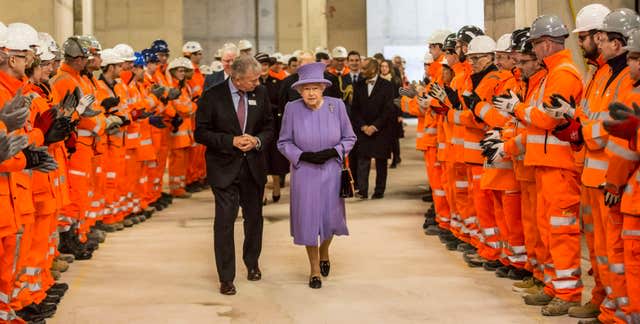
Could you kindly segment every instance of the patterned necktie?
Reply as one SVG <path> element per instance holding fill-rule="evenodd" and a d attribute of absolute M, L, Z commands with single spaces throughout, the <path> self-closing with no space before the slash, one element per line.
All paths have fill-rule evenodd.
<path fill-rule="evenodd" d="M 244 92 L 238 90 L 239 100 L 236 113 L 237 113 L 237 117 L 242 131 L 244 134 L 244 129 L 246 113 L 246 110 L 244 98 Z"/>

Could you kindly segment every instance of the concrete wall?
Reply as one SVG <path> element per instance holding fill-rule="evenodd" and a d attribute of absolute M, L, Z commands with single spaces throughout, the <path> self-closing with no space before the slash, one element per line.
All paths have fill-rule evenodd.
<path fill-rule="evenodd" d="M 367 45 L 367 27 L 366 0 L 327 0 L 327 10 L 326 14 L 328 31 L 327 30 L 328 48 L 332 49 L 336 46 L 343 46 L 349 50 L 358 50 L 361 54 L 366 53 Z"/>
<path fill-rule="evenodd" d="M 515 28 L 515 0 L 484 0 L 485 5 L 485 9 L 484 13 L 485 17 L 485 33 L 495 39 L 506 33 L 511 33 Z M 523 0 L 527 1 L 531 2 L 531 0 Z"/>
<path fill-rule="evenodd" d="M 258 33 L 257 38 L 259 51 L 270 53 L 275 52 L 277 48 L 276 25 L 276 17 L 277 13 L 276 8 L 276 0 L 260 0 L 258 10 Z"/>
<path fill-rule="evenodd" d="M 137 51 L 149 47 L 152 41 L 156 39 L 163 39 L 168 42 L 173 58 L 180 52 L 183 44 L 182 31 L 182 24 L 183 0 L 94 0 L 94 30 L 96 38 L 101 42 L 103 48 L 111 47 L 119 43 L 126 43 L 130 45 Z"/>

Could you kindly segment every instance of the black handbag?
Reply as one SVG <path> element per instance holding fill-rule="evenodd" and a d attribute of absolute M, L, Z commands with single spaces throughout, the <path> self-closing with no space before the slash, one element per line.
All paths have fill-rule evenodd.
<path fill-rule="evenodd" d="M 349 157 L 345 156 L 344 147 L 343 148 L 343 161 L 342 166 L 341 177 L 340 198 L 349 198 L 354 197 L 355 192 L 354 181 L 351 171 L 349 167 L 348 158 Z"/>

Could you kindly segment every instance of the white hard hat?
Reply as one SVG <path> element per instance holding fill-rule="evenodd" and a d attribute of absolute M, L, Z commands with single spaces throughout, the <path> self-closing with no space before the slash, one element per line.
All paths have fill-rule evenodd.
<path fill-rule="evenodd" d="M 338 59 L 346 59 L 348 55 L 348 51 L 344 47 L 340 46 L 338 46 L 333 49 L 331 54 L 333 58 Z"/>
<path fill-rule="evenodd" d="M 40 39 L 38 47 L 37 55 L 38 55 L 41 61 L 47 61 L 55 59 L 56 55 L 50 51 L 49 45 L 46 40 L 42 39 Z"/>
<path fill-rule="evenodd" d="M 208 65 L 204 64 L 201 64 L 199 68 L 202 74 L 205 75 L 209 75 L 213 73 L 212 67 Z"/>
<path fill-rule="evenodd" d="M 195 41 L 188 41 L 183 45 L 182 50 L 183 53 L 193 53 L 197 52 L 202 51 L 202 48 L 200 43 Z"/>
<path fill-rule="evenodd" d="M 135 61 L 136 57 L 135 59 L 134 51 L 132 47 L 126 44 L 121 43 L 114 46 L 113 49 L 124 61 Z"/>
<path fill-rule="evenodd" d="M 424 57 L 423 62 L 429 64 L 434 62 L 433 56 L 428 52 L 426 53 L 425 53 Z"/>
<path fill-rule="evenodd" d="M 510 49 L 511 43 L 511 33 L 508 33 L 503 35 L 497 40 L 495 52 L 510 52 L 509 47 Z"/>
<path fill-rule="evenodd" d="M 281 52 L 277 52 L 273 54 L 272 57 L 276 59 L 276 62 L 284 64 L 287 64 L 287 62 L 284 62 L 284 57 Z"/>
<path fill-rule="evenodd" d="M 4 47 L 5 42 L 6 44 L 7 34 L 7 27 L 1 21 L 0 23 L 0 48 Z"/>
<path fill-rule="evenodd" d="M 125 62 L 125 61 L 121 56 L 115 49 L 111 48 L 106 48 L 108 49 L 103 49 L 101 52 L 101 60 L 102 58 L 101 66 L 104 67 L 111 64 L 116 64 Z"/>
<path fill-rule="evenodd" d="M 244 50 L 252 49 L 253 47 L 251 42 L 247 40 L 240 40 L 237 46 L 241 51 Z"/>
<path fill-rule="evenodd" d="M 291 53 L 292 57 L 300 57 L 300 56 L 303 52 L 304 51 L 297 49 L 299 50 L 295 50 L 292 54 Z"/>
<path fill-rule="evenodd" d="M 193 69 L 193 65 L 191 61 L 188 59 L 184 57 L 179 57 L 174 59 L 170 62 L 168 66 L 168 70 L 169 70 L 182 67 L 188 69 Z"/>
<path fill-rule="evenodd" d="M 314 54 L 321 53 L 326 53 L 328 56 L 329 52 L 328 49 L 325 48 L 321 46 L 319 46 L 315 48 L 314 53 Z"/>
<path fill-rule="evenodd" d="M 213 56 L 216 58 L 221 58 L 222 54 L 222 50 L 221 48 L 217 50 L 215 55 Z"/>
<path fill-rule="evenodd" d="M 47 45 L 50 52 L 55 53 L 60 51 L 60 50 L 57 44 L 51 35 L 45 32 L 39 32 L 38 35 L 40 41 L 44 41 Z"/>
<path fill-rule="evenodd" d="M 486 35 L 480 35 L 471 40 L 468 46 L 468 50 L 466 54 L 468 55 L 475 54 L 482 54 L 493 53 L 496 49 L 496 42 L 490 37 Z"/>
<path fill-rule="evenodd" d="M 584 7 L 579 11 L 576 17 L 576 27 L 572 33 L 585 32 L 592 30 L 599 30 L 602 26 L 605 17 L 612 10 L 601 4 L 597 3 L 595 4 L 591 4 Z"/>
<path fill-rule="evenodd" d="M 446 37 L 452 33 L 451 31 L 442 29 L 438 29 L 433 32 L 429 37 L 427 41 L 428 44 L 444 44 Z"/>
<path fill-rule="evenodd" d="M 38 34 L 36 30 L 31 26 L 27 24 L 23 23 L 12 23 L 7 26 L 7 36 L 6 41 L 4 46 L 8 49 L 20 51 L 25 50 L 32 50 L 32 46 L 38 46 Z"/>
<path fill-rule="evenodd" d="M 283 62 L 284 60 L 283 64 L 288 64 L 290 59 L 292 58 L 292 55 L 288 54 L 283 56 Z"/>
<path fill-rule="evenodd" d="M 214 72 L 218 72 L 223 70 L 223 66 L 221 62 L 219 61 L 213 61 L 211 65 L 211 70 Z"/>

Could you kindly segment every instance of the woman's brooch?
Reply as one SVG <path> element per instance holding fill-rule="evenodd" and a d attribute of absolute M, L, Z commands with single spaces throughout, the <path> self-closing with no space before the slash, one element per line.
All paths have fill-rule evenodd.
<path fill-rule="evenodd" d="M 333 112 L 335 108 L 335 107 L 331 102 L 329 105 L 329 109 L 332 114 Z"/>

